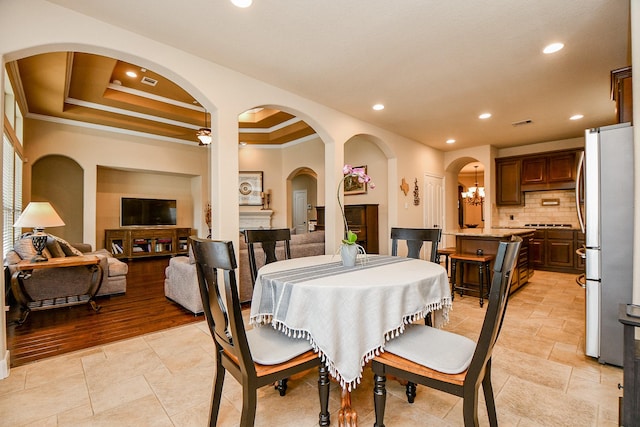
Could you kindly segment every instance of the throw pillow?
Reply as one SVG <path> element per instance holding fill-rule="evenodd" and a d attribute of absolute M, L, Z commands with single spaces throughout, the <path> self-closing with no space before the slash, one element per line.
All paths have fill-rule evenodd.
<path fill-rule="evenodd" d="M 195 264 L 196 262 L 194 254 L 192 248 L 192 247 L 189 243 L 188 251 L 189 263 L 191 264 Z"/>
<path fill-rule="evenodd" d="M 80 251 L 75 248 L 65 240 L 59 237 L 52 235 L 48 235 L 57 241 L 65 255 L 66 256 L 81 256 L 83 255 L 81 251 Z"/>
<path fill-rule="evenodd" d="M 24 260 L 29 260 L 33 258 L 37 253 L 36 249 L 34 248 L 31 236 L 27 236 L 19 239 L 15 242 L 14 247 L 14 251 Z M 47 248 L 45 247 L 42 254 L 47 258 L 52 258 L 51 254 Z"/>
<path fill-rule="evenodd" d="M 47 242 L 46 247 L 49 251 L 50 252 L 52 257 L 65 257 L 66 255 L 62 248 L 56 239 L 49 235 L 47 239 Z"/>

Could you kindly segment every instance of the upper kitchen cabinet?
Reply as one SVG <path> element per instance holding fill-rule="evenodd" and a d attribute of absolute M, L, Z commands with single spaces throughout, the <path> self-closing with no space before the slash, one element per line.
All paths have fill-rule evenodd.
<path fill-rule="evenodd" d="M 611 71 L 611 95 L 616 105 L 617 123 L 632 122 L 632 70 L 630 66 Z"/>
<path fill-rule="evenodd" d="M 568 189 L 575 188 L 576 158 L 576 151 L 551 152 L 541 156 L 527 157 L 522 157 L 522 170 L 521 185 L 523 191 L 532 191 L 552 189 Z"/>
<path fill-rule="evenodd" d="M 521 185 L 521 160 L 518 158 L 495 158 L 496 170 L 496 201 L 497 205 L 523 205 L 523 200 Z"/>
<path fill-rule="evenodd" d="M 566 190 L 575 189 L 576 170 L 579 150 L 562 150 L 564 151 L 549 152 L 523 156 L 499 158 L 495 159 L 496 165 L 496 202 L 498 206 L 520 205 L 524 203 L 523 192 L 530 191 L 559 190 Z"/>

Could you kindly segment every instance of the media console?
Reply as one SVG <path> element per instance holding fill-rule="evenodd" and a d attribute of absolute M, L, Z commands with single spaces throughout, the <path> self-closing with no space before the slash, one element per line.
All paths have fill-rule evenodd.
<path fill-rule="evenodd" d="M 151 227 L 147 228 L 139 227 L 129 228 L 109 229 L 105 230 L 105 247 L 115 258 L 126 258 L 130 259 L 143 257 L 160 256 L 172 256 L 186 254 L 188 253 L 188 239 L 190 235 L 195 234 L 191 228 L 167 227 Z"/>

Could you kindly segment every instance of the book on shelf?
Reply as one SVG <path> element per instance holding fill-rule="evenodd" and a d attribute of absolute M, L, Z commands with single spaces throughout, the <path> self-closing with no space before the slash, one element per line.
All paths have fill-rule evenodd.
<path fill-rule="evenodd" d="M 118 244 L 114 242 L 112 242 L 112 253 L 115 254 L 122 254 L 123 252 L 123 251 L 122 247 Z"/>

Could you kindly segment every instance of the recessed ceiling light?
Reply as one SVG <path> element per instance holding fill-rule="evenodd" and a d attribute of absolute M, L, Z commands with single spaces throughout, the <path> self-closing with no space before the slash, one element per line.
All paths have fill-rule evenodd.
<path fill-rule="evenodd" d="M 137 74 L 135 72 L 131 71 L 127 71 L 126 74 L 128 76 L 133 78 L 137 77 Z"/>
<path fill-rule="evenodd" d="M 231 0 L 232 4 L 240 8 L 246 8 L 252 5 L 252 0 Z"/>
<path fill-rule="evenodd" d="M 247 144 L 247 142 L 243 141 L 242 141 L 238 144 L 241 146 L 246 146 Z"/>
<path fill-rule="evenodd" d="M 570 120 L 579 120 L 583 118 L 585 116 L 581 114 L 576 114 L 572 116 L 571 115 Z"/>
<path fill-rule="evenodd" d="M 454 139 L 447 139 L 446 142 L 448 144 L 452 144 L 456 142 L 456 140 Z"/>
<path fill-rule="evenodd" d="M 383 110 L 385 108 L 383 104 L 374 104 L 372 108 L 377 111 Z"/>
<path fill-rule="evenodd" d="M 564 47 L 564 43 L 556 42 L 558 43 L 553 43 L 548 45 L 543 49 L 543 53 L 548 54 L 554 53 L 559 51 Z"/>
<path fill-rule="evenodd" d="M 478 116 L 480 120 L 481 119 L 487 119 L 491 117 L 492 116 L 491 113 L 483 113 Z"/>

